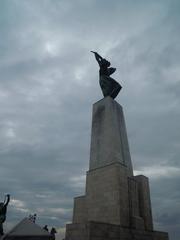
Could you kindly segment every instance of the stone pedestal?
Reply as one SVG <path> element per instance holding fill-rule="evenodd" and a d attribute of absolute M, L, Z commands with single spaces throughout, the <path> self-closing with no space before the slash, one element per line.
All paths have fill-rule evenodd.
<path fill-rule="evenodd" d="M 92 127 L 91 138 L 90 161 L 90 167 L 89 165 L 90 170 L 105 166 L 114 163 L 120 163 L 126 166 L 128 170 L 128 175 L 131 176 L 133 175 L 132 166 L 129 148 L 124 117 L 122 107 L 115 101 L 111 97 L 106 97 L 93 105 Z"/>
<path fill-rule="evenodd" d="M 118 225 L 103 223 L 95 222 L 91 222 L 71 224 L 66 225 L 66 239 L 69 240 L 168 240 L 168 234 L 164 232 L 156 231 L 147 231 L 130 228 L 122 227 Z"/>
<path fill-rule="evenodd" d="M 141 240 L 168 240 L 168 234 L 160 232 L 153 231 L 153 226 L 148 178 L 144 176 L 133 176 L 133 172 L 125 124 L 122 107 L 110 97 L 106 97 L 93 105 L 93 111 L 91 143 L 89 171 L 87 172 L 86 183 L 86 191 L 84 196 L 76 197 L 74 200 L 73 223 L 66 226 L 66 240 L 130 240 L 134 239 Z"/>

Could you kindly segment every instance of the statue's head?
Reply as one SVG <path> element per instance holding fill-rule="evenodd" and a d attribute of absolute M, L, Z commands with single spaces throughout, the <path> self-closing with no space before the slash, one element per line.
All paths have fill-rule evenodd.
<path fill-rule="evenodd" d="M 109 67 L 111 65 L 110 62 L 105 59 L 102 59 L 102 63 L 105 67 Z"/>

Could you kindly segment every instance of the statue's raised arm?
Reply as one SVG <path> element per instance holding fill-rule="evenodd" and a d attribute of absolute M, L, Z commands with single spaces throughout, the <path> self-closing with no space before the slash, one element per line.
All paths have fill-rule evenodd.
<path fill-rule="evenodd" d="M 99 73 L 99 81 L 104 97 L 109 96 L 113 98 L 114 99 L 118 94 L 122 87 L 121 85 L 112 78 L 109 76 L 112 74 L 116 71 L 116 68 L 114 68 L 110 67 L 111 63 L 105 59 L 100 56 L 97 52 L 91 51 L 95 55 L 95 59 L 96 59 L 98 63 L 100 68 Z"/>
<path fill-rule="evenodd" d="M 94 52 L 95 58 L 100 66 L 101 64 L 103 59 L 97 52 L 91 51 L 93 54 Z"/>

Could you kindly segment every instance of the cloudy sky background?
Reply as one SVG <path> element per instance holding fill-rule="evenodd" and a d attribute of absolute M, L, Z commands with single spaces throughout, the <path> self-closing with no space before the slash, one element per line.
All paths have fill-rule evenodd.
<path fill-rule="evenodd" d="M 9 229 L 24 217 L 35 211 L 38 215 L 37 222 L 41 225 L 55 226 L 59 231 L 59 236 L 63 234 L 65 224 L 71 221 L 72 214 L 73 198 L 84 193 L 85 181 L 85 174 L 88 169 L 91 123 L 92 104 L 102 98 L 102 94 L 98 84 L 98 66 L 89 50 L 95 50 L 110 60 L 112 64 L 118 71 L 112 76 L 121 83 L 123 88 L 117 99 L 124 109 L 132 159 L 136 175 L 142 173 L 150 178 L 151 194 L 155 229 L 169 232 L 171 240 L 178 240 L 180 236 L 180 129 L 180 67 L 180 19 L 179 15 L 180 5 L 180 0 L 154 0 L 150 1 L 136 0 L 110 0 L 0 0 L 0 165 L 0 197 L 3 201 L 4 194 L 9 193 L 13 196 L 9 207 L 5 229 Z"/>

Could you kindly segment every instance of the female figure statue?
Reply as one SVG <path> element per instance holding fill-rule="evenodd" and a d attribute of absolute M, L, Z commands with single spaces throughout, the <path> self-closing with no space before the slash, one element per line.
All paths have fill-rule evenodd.
<path fill-rule="evenodd" d="M 100 56 L 97 52 L 91 51 L 91 52 L 95 54 L 95 57 L 98 63 L 100 68 L 99 73 L 99 80 L 100 86 L 102 90 L 104 97 L 109 96 L 113 98 L 114 99 L 118 94 L 122 87 L 121 85 L 112 78 L 109 76 L 112 74 L 116 71 L 116 68 L 114 68 L 110 67 L 111 63 L 105 59 Z"/>

